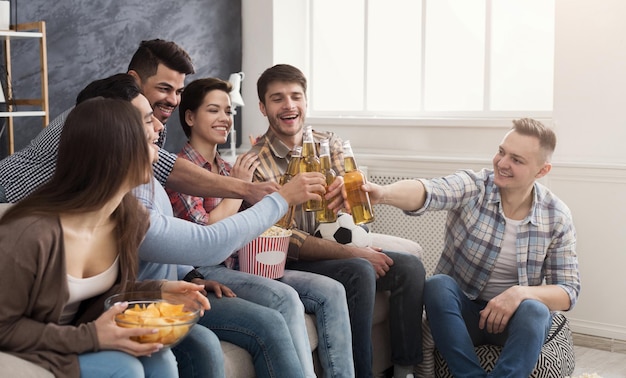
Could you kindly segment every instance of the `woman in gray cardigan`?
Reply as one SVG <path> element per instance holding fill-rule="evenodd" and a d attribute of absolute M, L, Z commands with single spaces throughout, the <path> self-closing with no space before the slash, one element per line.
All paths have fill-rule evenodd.
<path fill-rule="evenodd" d="M 170 350 L 157 343 L 140 344 L 129 337 L 152 333 L 150 329 L 125 329 L 117 326 L 113 318 L 127 307 L 127 303 L 119 303 L 103 313 L 103 300 L 114 293 L 129 290 L 159 290 L 163 293 L 184 294 L 201 302 L 208 309 L 208 301 L 201 292 L 202 286 L 186 282 L 160 281 L 135 282 L 137 270 L 137 249 L 148 227 L 148 215 L 130 191 L 132 187 L 151 181 L 151 165 L 157 154 L 152 142 L 156 139 L 155 133 L 144 130 L 140 112 L 128 101 L 97 98 L 78 105 L 68 116 L 61 138 L 56 169 L 53 178 L 28 197 L 10 208 L 0 220 L 0 324 L 0 349 L 36 364 L 52 372 L 58 377 L 103 377 L 121 373 L 129 377 L 147 376 L 162 377 L 178 377 L 175 358 Z"/>

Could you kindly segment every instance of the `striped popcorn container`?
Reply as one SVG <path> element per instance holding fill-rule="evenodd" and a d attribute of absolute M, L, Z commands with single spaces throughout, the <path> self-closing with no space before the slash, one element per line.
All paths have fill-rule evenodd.
<path fill-rule="evenodd" d="M 291 231 L 287 230 L 279 229 L 279 235 L 267 235 L 267 232 L 253 240 L 238 251 L 239 265 L 239 270 L 245 272 L 273 279 L 281 278 L 284 274 L 287 253 Z M 278 227 L 272 227 L 269 231 Z"/>

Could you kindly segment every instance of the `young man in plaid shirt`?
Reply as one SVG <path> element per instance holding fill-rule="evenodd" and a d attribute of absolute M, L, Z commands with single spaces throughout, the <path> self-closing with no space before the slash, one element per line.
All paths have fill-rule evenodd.
<path fill-rule="evenodd" d="M 389 310 L 390 333 L 395 377 L 412 377 L 414 366 L 422 361 L 421 317 L 423 309 L 422 295 L 425 273 L 424 266 L 415 254 L 383 250 L 380 246 L 366 247 L 354 247 L 312 236 L 316 223 L 310 219 L 314 215 L 300 210 L 289 248 L 288 269 L 311 272 L 331 277 L 342 283 L 346 291 L 353 338 L 353 352 L 357 377 L 372 377 L 372 352 L 371 333 L 375 291 L 390 291 Z M 253 175 L 256 182 L 277 182 L 286 170 L 291 151 L 295 145 L 301 145 L 307 104 L 306 94 L 307 82 L 301 71 L 293 66 L 283 64 L 270 67 L 258 78 L 257 89 L 261 111 L 268 118 L 269 128 L 250 151 L 258 156 L 259 164 Z M 313 132 L 316 143 L 322 138 L 329 138 L 333 168 L 339 177 L 328 189 L 327 198 L 331 198 L 340 192 L 343 182 L 341 176 L 344 172 L 342 142 L 337 136 L 331 133 Z M 398 246 L 416 245 L 406 240 L 384 235 L 378 235 L 374 240 Z"/>

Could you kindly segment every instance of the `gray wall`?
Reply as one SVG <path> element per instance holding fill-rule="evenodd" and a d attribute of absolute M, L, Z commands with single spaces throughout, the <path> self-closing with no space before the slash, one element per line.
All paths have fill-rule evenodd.
<path fill-rule="evenodd" d="M 18 23 L 46 20 L 47 34 L 49 95 L 51 120 L 73 104 L 79 91 L 90 82 L 120 72 L 126 72 L 130 58 L 142 40 L 158 38 L 174 41 L 186 49 L 194 61 L 196 74 L 188 77 L 187 82 L 196 78 L 212 76 L 228 79 L 229 73 L 241 71 L 241 0 L 187 0 L 180 2 L 160 0 L 127 0 L 123 1 L 105 0 L 92 1 L 84 0 L 11 0 L 11 24 Z M 15 98 L 31 98 L 40 96 L 39 59 L 37 44 L 32 40 L 13 40 L 12 45 L 13 75 Z M 26 145 L 42 129 L 41 119 L 23 119 L 15 118 L 15 145 L 16 151 Z M 186 139 L 179 127 L 177 112 L 168 123 L 168 137 L 166 148 L 174 152 L 178 151 Z M 0 156 L 6 155 L 6 132 L 1 139 Z M 237 123 L 241 123 L 241 116 L 237 116 Z"/>

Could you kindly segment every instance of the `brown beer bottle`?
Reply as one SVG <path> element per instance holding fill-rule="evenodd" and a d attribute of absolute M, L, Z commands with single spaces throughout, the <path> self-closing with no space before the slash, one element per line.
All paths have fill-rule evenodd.
<path fill-rule="evenodd" d="M 362 190 L 361 187 L 365 182 L 365 177 L 362 172 L 358 170 L 351 146 L 350 141 L 346 140 L 343 144 L 345 174 L 344 175 L 344 184 L 347 194 L 347 200 L 350 206 L 353 219 L 355 224 L 363 224 L 372 222 L 374 217 L 368 193 Z"/>
<path fill-rule="evenodd" d="M 326 182 L 326 191 L 336 178 L 336 174 L 331 165 L 330 155 L 329 140 L 327 139 L 320 140 L 320 147 L 319 154 L 321 170 L 322 174 L 325 176 Z M 322 196 L 322 210 L 316 211 L 316 221 L 322 223 L 336 222 L 337 216 L 335 212 L 328 208 L 328 203 L 335 199 L 327 200 Z"/>
<path fill-rule="evenodd" d="M 281 186 L 289 182 L 293 177 L 299 173 L 299 167 L 301 156 L 302 146 L 295 146 L 292 151 L 288 166 L 285 172 L 281 178 L 279 182 Z M 293 221 L 295 213 L 295 206 L 290 206 L 286 213 L 275 225 L 282 228 L 286 229 L 290 229 L 293 225 Z"/>
<path fill-rule="evenodd" d="M 319 158 L 317 154 L 313 138 L 312 130 L 312 126 L 307 126 L 304 132 L 302 150 L 302 156 L 300 162 L 300 172 L 321 172 L 321 167 Z M 306 211 L 315 211 L 322 210 L 322 205 L 320 200 L 309 200 L 303 204 L 303 209 Z M 322 197 L 325 193 L 317 193 Z"/>

